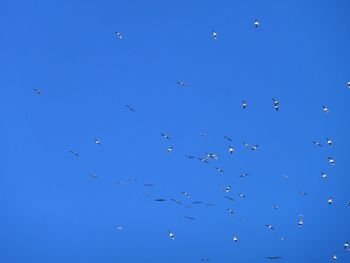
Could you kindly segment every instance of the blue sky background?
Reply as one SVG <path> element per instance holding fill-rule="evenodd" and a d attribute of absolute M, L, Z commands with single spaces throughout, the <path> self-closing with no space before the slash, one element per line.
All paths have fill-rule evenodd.
<path fill-rule="evenodd" d="M 350 252 L 343 250 L 344 241 L 350 239 L 349 173 L 349 110 L 350 90 L 346 87 L 350 78 L 349 63 L 350 1 L 271 1 L 209 1 L 205 0 L 149 1 L 4 1 L 0 2 L 1 55 L 0 102 L 1 143 L 0 152 L 0 262 L 58 262 L 200 262 L 202 258 L 209 258 L 214 262 L 264 262 L 266 256 L 282 256 L 284 262 L 330 262 L 335 252 L 339 262 L 350 262 Z M 219 159 L 206 165 L 198 160 L 189 160 L 183 155 L 203 156 L 205 151 L 217 153 Z M 220 188 L 231 184 L 234 203 L 227 200 Z M 246 150 L 241 143 L 260 144 L 257 151 Z M 280 100 L 280 112 L 274 112 L 272 98 Z M 190 205 L 194 201 L 204 201 L 215 206 Z M 305 226 L 298 228 L 299 214 L 304 215 Z M 331 148 L 326 145 L 326 137 L 331 137 L 335 143 Z M 186 81 L 188 88 L 177 87 L 176 81 Z M 168 133 L 173 140 L 167 142 L 159 133 Z M 182 207 L 171 202 L 170 198 L 181 199 Z M 331 155 L 337 164 L 332 168 L 327 159 Z M 169 240 L 168 229 L 175 233 L 177 239 Z M 211 37 L 212 29 L 219 33 L 216 42 Z M 137 112 L 127 111 L 125 104 L 133 105 Z M 69 149 L 79 152 L 79 159 L 68 153 Z M 114 31 L 123 32 L 123 39 L 116 39 Z M 322 112 L 322 104 L 329 106 L 330 114 Z M 249 104 L 245 111 L 240 107 L 243 99 Z M 228 152 L 229 144 L 237 150 L 232 156 Z M 328 173 L 328 181 L 322 180 L 321 171 Z M 224 168 L 224 174 L 218 174 L 214 166 Z M 260 27 L 256 30 L 253 25 L 255 19 L 259 19 Z M 322 143 L 322 148 L 311 144 L 314 139 Z M 191 196 L 187 201 L 181 191 L 188 191 Z M 326 203 L 329 197 L 335 198 L 332 207 Z M 156 203 L 155 198 L 166 198 L 166 203 Z M 116 184 L 136 177 L 136 182 Z M 239 237 L 239 243 L 232 242 L 233 233 Z M 94 143 L 95 137 L 102 140 L 101 147 Z M 36 88 L 44 93 L 38 96 L 32 91 Z M 310 196 L 302 197 L 298 191 L 306 191 Z M 225 134 L 233 138 L 230 143 L 224 140 Z M 265 224 L 272 224 L 276 230 L 266 229 Z M 247 199 L 240 199 L 238 193 L 246 193 Z M 239 178 L 240 173 L 250 173 L 249 177 Z M 235 215 L 228 214 L 226 208 L 233 208 Z M 186 220 L 185 216 L 196 217 L 194 221 Z M 172 153 L 166 151 L 169 146 L 175 147 Z M 95 173 L 100 179 L 91 178 L 90 173 Z M 155 184 L 152 188 L 145 187 L 144 183 Z M 273 210 L 276 203 L 281 208 Z"/>

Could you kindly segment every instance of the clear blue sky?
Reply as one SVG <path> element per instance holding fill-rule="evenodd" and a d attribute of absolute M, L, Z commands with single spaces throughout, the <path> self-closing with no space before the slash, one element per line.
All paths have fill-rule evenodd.
<path fill-rule="evenodd" d="M 180 0 L 174 1 L 67 1 L 17 1 L 3 0 L 0 4 L 1 59 L 0 134 L 0 262 L 8 263 L 145 262 L 200 262 L 202 258 L 210 258 L 212 262 L 265 262 L 267 256 L 281 256 L 286 263 L 330 262 L 335 252 L 339 262 L 350 262 L 350 252 L 343 249 L 344 240 L 350 240 L 350 195 L 349 152 L 350 90 L 346 87 L 350 78 L 350 39 L 349 0 L 237 1 Z M 220 158 L 206 164 L 196 159 L 188 160 L 185 155 L 203 156 L 205 152 L 215 152 Z M 244 149 L 242 142 L 260 145 L 256 151 Z M 280 111 L 274 111 L 272 97 L 280 101 Z M 304 215 L 304 227 L 298 228 L 299 214 Z M 221 187 L 232 185 L 231 193 L 222 192 Z M 172 141 L 161 138 L 160 133 L 170 134 Z M 168 230 L 175 232 L 175 240 L 168 239 Z M 187 82 L 187 88 L 178 87 L 176 81 Z M 260 19 L 260 28 L 253 28 L 254 19 Z M 334 157 L 336 163 L 333 168 L 328 161 L 329 156 Z M 326 137 L 333 138 L 333 147 L 328 147 Z M 219 34 L 216 41 L 210 35 L 214 29 Z M 242 99 L 248 102 L 246 111 L 241 108 Z M 102 146 L 95 145 L 94 138 L 102 139 Z M 229 144 L 236 149 L 232 156 L 228 151 Z M 238 235 L 239 243 L 233 243 L 232 234 Z M 126 103 L 135 108 L 135 113 L 127 110 Z M 123 33 L 123 39 L 116 38 L 115 31 Z M 182 194 L 182 190 L 191 193 L 188 200 Z M 136 177 L 136 182 L 117 183 Z M 181 200 L 182 205 L 176 205 L 170 198 Z M 323 112 L 322 105 L 328 105 L 329 114 Z M 328 180 L 322 179 L 321 171 L 327 172 Z M 224 174 L 216 172 L 215 166 L 223 168 Z M 333 205 L 326 204 L 329 197 L 334 197 Z M 79 153 L 79 158 L 70 154 L 69 149 Z M 276 230 L 266 229 L 265 224 L 272 224 Z M 32 89 L 40 89 L 43 93 L 37 96 Z M 319 141 L 324 147 L 313 145 L 311 141 Z M 239 178 L 240 173 L 249 173 L 249 177 Z M 164 203 L 154 202 L 158 198 L 166 198 Z M 192 205 L 192 201 L 204 201 L 204 204 Z M 224 195 L 234 197 L 234 202 L 227 200 Z M 169 146 L 174 146 L 172 154 L 166 150 Z M 247 195 L 245 199 L 238 197 L 239 192 Z M 226 208 L 234 209 L 234 214 L 230 215 Z M 299 191 L 307 192 L 308 196 L 300 196 Z M 95 173 L 98 179 L 91 178 L 90 173 Z M 227 134 L 233 142 L 223 139 Z M 197 218 L 191 222 L 185 216 Z M 154 187 L 144 187 L 149 182 Z"/>

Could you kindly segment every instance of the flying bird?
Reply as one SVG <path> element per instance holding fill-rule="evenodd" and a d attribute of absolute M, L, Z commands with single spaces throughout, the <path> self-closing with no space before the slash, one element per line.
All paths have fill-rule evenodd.
<path fill-rule="evenodd" d="M 230 137 L 228 136 L 224 136 L 224 140 L 225 139 L 231 142 L 232 141 Z"/>
<path fill-rule="evenodd" d="M 330 206 L 333 202 L 333 198 L 331 196 L 327 201 Z"/>
<path fill-rule="evenodd" d="M 328 157 L 329 162 L 331 165 L 335 165 L 335 161 L 334 161 L 333 157 Z"/>
<path fill-rule="evenodd" d="M 222 168 L 216 167 L 215 168 L 216 170 L 221 173 L 224 173 L 224 170 Z"/>
<path fill-rule="evenodd" d="M 271 230 L 274 230 L 275 229 L 272 225 L 268 224 L 264 225 Z"/>
<path fill-rule="evenodd" d="M 257 150 L 258 146 L 259 145 L 255 145 L 253 146 L 252 146 L 251 150 L 253 151 Z"/>
<path fill-rule="evenodd" d="M 161 133 L 161 136 L 165 138 L 166 139 L 171 140 L 171 139 L 167 134 Z"/>
<path fill-rule="evenodd" d="M 212 31 L 212 37 L 215 41 L 217 38 L 217 33 L 214 31 Z"/>
<path fill-rule="evenodd" d="M 207 164 L 209 163 L 207 158 L 205 158 L 199 157 L 198 159 Z"/>
<path fill-rule="evenodd" d="M 229 200 L 234 201 L 234 198 L 228 196 L 224 196 L 225 198 Z"/>
<path fill-rule="evenodd" d="M 345 250 L 349 250 L 349 245 L 348 241 L 345 241 L 344 244 L 344 248 Z"/>
<path fill-rule="evenodd" d="M 230 214 L 234 214 L 234 213 L 233 209 L 227 208 L 227 210 Z"/>
<path fill-rule="evenodd" d="M 195 220 L 195 218 L 189 216 L 185 216 L 185 218 L 191 220 Z"/>
<path fill-rule="evenodd" d="M 93 173 L 89 175 L 92 177 L 90 178 L 96 179 L 100 178 L 95 174 Z"/>
<path fill-rule="evenodd" d="M 350 90 L 350 81 L 348 81 L 347 85 Z"/>
<path fill-rule="evenodd" d="M 184 155 L 189 159 L 194 159 L 195 157 L 196 156 L 186 155 L 188 154 Z"/>
<path fill-rule="evenodd" d="M 191 197 L 189 196 L 191 195 L 187 192 L 180 192 L 187 198 Z"/>
<path fill-rule="evenodd" d="M 298 226 L 301 227 L 304 225 L 304 220 L 302 215 L 300 215 L 299 219 Z"/>
<path fill-rule="evenodd" d="M 234 148 L 231 146 L 229 146 L 229 150 L 228 148 L 230 154 L 233 154 L 234 152 Z"/>
<path fill-rule="evenodd" d="M 193 201 L 192 204 L 202 204 L 204 202 L 202 201 Z"/>
<path fill-rule="evenodd" d="M 178 86 L 183 87 L 187 87 L 187 84 L 184 82 L 178 81 L 177 84 Z"/>
<path fill-rule="evenodd" d="M 167 148 L 168 153 L 169 152 L 172 152 L 173 151 L 173 147 L 171 147 Z"/>
<path fill-rule="evenodd" d="M 242 178 L 249 176 L 249 173 L 242 173 L 242 175 L 241 173 L 239 177 Z"/>
<path fill-rule="evenodd" d="M 135 109 L 129 105 L 125 105 L 130 111 L 135 112 Z"/>
<path fill-rule="evenodd" d="M 123 226 L 117 226 L 117 230 L 121 230 L 119 231 L 123 230 Z"/>
<path fill-rule="evenodd" d="M 201 132 L 200 135 L 202 137 L 203 137 L 207 134 L 205 132 Z"/>
<path fill-rule="evenodd" d="M 244 99 L 242 102 L 242 108 L 245 109 L 246 109 L 247 105 L 246 101 Z"/>
<path fill-rule="evenodd" d="M 237 243 L 238 242 L 238 238 L 234 233 L 232 238 L 233 240 L 233 241 Z"/>
<path fill-rule="evenodd" d="M 317 146 L 322 147 L 321 143 L 320 143 L 317 141 L 313 141 L 311 142 Z"/>
<path fill-rule="evenodd" d="M 327 179 L 328 177 L 326 173 L 325 172 L 321 172 L 322 176 L 323 179 Z"/>
<path fill-rule="evenodd" d="M 323 105 L 322 108 L 323 108 L 323 112 L 327 113 L 331 112 L 330 111 L 327 106 Z"/>
<path fill-rule="evenodd" d="M 244 193 L 240 193 L 239 196 L 242 198 L 246 198 L 246 195 Z"/>
<path fill-rule="evenodd" d="M 258 20 L 256 19 L 254 23 L 255 28 L 258 28 L 260 24 Z"/>
<path fill-rule="evenodd" d="M 334 261 L 338 259 L 336 254 L 334 254 L 332 258 L 333 262 Z"/>
<path fill-rule="evenodd" d="M 96 139 L 95 137 L 95 144 L 101 146 L 101 140 L 100 139 Z"/>
<path fill-rule="evenodd" d="M 145 183 L 144 186 L 149 187 L 153 187 L 154 185 L 153 184 Z"/>
<path fill-rule="evenodd" d="M 78 157 L 79 157 L 79 154 L 71 150 L 69 150 L 69 154 L 70 153 L 75 156 Z"/>
<path fill-rule="evenodd" d="M 116 35 L 118 39 L 122 39 L 123 38 L 123 34 L 120 32 L 115 32 Z"/>
<path fill-rule="evenodd" d="M 275 111 L 279 111 L 280 104 L 279 103 L 276 99 L 273 98 L 273 100 L 272 98 L 273 102 L 275 110 Z"/>
<path fill-rule="evenodd" d="M 166 200 L 167 199 L 158 198 L 160 199 L 155 199 L 155 201 L 160 202 L 165 202 Z"/>
<path fill-rule="evenodd" d="M 269 256 L 265 258 L 272 260 L 282 259 L 282 257 L 278 256 Z"/>
<path fill-rule="evenodd" d="M 170 200 L 176 203 L 176 204 L 181 205 L 181 202 L 178 200 L 173 198 Z"/>
<path fill-rule="evenodd" d="M 223 190 L 227 193 L 231 191 L 231 186 L 227 186 L 224 188 L 221 189 Z"/>
<path fill-rule="evenodd" d="M 168 232 L 169 238 L 172 240 L 176 239 L 175 238 L 175 234 L 173 232 L 169 231 Z"/>
<path fill-rule="evenodd" d="M 333 141 L 332 140 L 332 139 L 328 137 L 326 140 L 328 145 L 331 146 L 332 146 Z"/>
<path fill-rule="evenodd" d="M 299 193 L 303 196 L 308 196 L 308 193 L 302 191 L 300 192 Z"/>
<path fill-rule="evenodd" d="M 32 90 L 34 91 L 36 95 L 38 95 L 42 94 L 42 91 L 38 89 L 37 90 L 36 88 Z"/>

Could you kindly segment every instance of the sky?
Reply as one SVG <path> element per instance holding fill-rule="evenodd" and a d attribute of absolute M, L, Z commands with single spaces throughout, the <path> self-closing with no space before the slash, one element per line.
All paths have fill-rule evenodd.
<path fill-rule="evenodd" d="M 337 255 L 337 262 L 350 262 L 350 252 L 343 249 L 344 242 L 350 239 L 350 179 L 349 175 L 350 93 L 349 43 L 350 39 L 349 1 L 302 0 L 228 1 L 191 0 L 163 1 L 118 0 L 86 1 L 2 0 L 0 4 L 1 55 L 0 72 L 0 135 L 2 139 L 0 150 L 0 262 L 14 263 L 133 262 L 200 262 L 203 258 L 215 262 L 268 262 L 268 256 L 284 257 L 277 262 L 332 262 L 332 256 Z M 196 158 L 206 156 L 205 152 L 216 153 L 218 160 L 210 159 L 208 165 Z M 244 148 L 243 142 L 259 147 L 255 150 Z M 273 98 L 279 100 L 279 111 L 274 110 Z M 328 137 L 334 142 L 330 148 L 325 141 Z M 329 164 L 328 157 L 334 157 L 335 166 Z M 169 238 L 168 230 L 175 234 L 175 240 Z M 247 101 L 247 109 L 242 109 L 242 100 Z M 231 185 L 229 194 L 221 189 Z M 301 214 L 305 225 L 298 226 Z M 118 38 L 114 32 L 122 32 L 122 39 Z M 161 133 L 169 135 L 171 140 L 161 137 Z M 214 167 L 221 167 L 225 172 L 219 173 Z M 257 18 L 260 24 L 258 28 L 253 27 Z M 232 155 L 228 150 L 229 145 L 235 149 Z M 187 83 L 186 87 L 178 86 L 177 82 Z M 212 31 L 217 32 L 217 40 L 213 39 Z M 181 201 L 181 205 L 174 203 L 171 198 Z M 271 224 L 275 230 L 267 229 L 266 224 Z M 238 243 L 232 240 L 233 235 L 238 236 Z M 135 112 L 128 110 L 127 105 L 133 106 Z M 185 154 L 197 157 L 187 160 Z M 322 106 L 329 108 L 329 113 L 324 112 Z M 322 178 L 322 171 L 328 175 L 327 179 Z M 101 145 L 95 144 L 95 139 L 101 140 Z M 321 142 L 321 148 L 311 141 Z M 326 203 L 331 196 L 333 205 Z M 187 199 L 181 192 L 191 194 Z M 241 179 L 241 173 L 250 173 Z M 156 202 L 160 197 L 166 202 Z M 79 153 L 78 157 L 68 151 Z"/>

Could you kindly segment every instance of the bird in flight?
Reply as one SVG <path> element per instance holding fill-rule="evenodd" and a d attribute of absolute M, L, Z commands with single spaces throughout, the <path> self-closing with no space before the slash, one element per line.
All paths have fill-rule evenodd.
<path fill-rule="evenodd" d="M 317 146 L 322 147 L 322 144 L 317 141 L 313 141 L 311 142 Z"/>
<path fill-rule="evenodd" d="M 350 90 L 350 81 L 348 81 L 347 85 Z"/>
<path fill-rule="evenodd" d="M 327 179 L 328 177 L 326 173 L 325 172 L 321 172 L 322 176 L 323 179 Z"/>
<path fill-rule="evenodd" d="M 200 135 L 202 137 L 203 137 L 207 134 L 205 132 L 201 132 Z"/>
<path fill-rule="evenodd" d="M 233 209 L 229 208 L 227 208 L 227 210 L 230 214 L 234 214 L 234 213 Z"/>
<path fill-rule="evenodd" d="M 216 154 L 215 153 L 211 153 L 205 152 L 207 157 L 211 159 L 213 159 L 217 160 L 218 158 Z"/>
<path fill-rule="evenodd" d="M 169 231 L 168 232 L 169 238 L 172 240 L 176 239 L 175 238 L 175 234 L 173 232 Z"/>
<path fill-rule="evenodd" d="M 91 178 L 96 179 L 100 178 L 96 175 L 97 174 L 92 173 L 90 174 Z"/>
<path fill-rule="evenodd" d="M 252 152 L 253 151 L 257 150 L 258 146 L 259 145 L 255 145 L 251 147 Z"/>
<path fill-rule="evenodd" d="M 126 105 L 126 106 L 130 111 L 135 112 L 135 109 L 129 105 Z"/>
<path fill-rule="evenodd" d="M 331 196 L 327 201 L 329 205 L 332 205 L 333 201 L 333 198 Z"/>
<path fill-rule="evenodd" d="M 215 41 L 217 38 L 217 33 L 214 31 L 212 31 L 212 37 Z"/>
<path fill-rule="evenodd" d="M 153 187 L 154 185 L 153 184 L 145 183 L 144 186 L 149 187 Z"/>
<path fill-rule="evenodd" d="M 238 242 L 238 238 L 234 233 L 232 238 L 233 240 L 233 241 L 237 243 Z"/>
<path fill-rule="evenodd" d="M 187 192 L 180 192 L 187 198 L 191 197 L 189 196 L 191 195 Z"/>
<path fill-rule="evenodd" d="M 224 173 L 224 170 L 222 168 L 216 167 L 215 168 L 216 170 L 221 173 Z"/>
<path fill-rule="evenodd" d="M 323 112 L 327 113 L 331 112 L 330 111 L 327 106 L 323 105 L 322 108 L 323 108 Z"/>
<path fill-rule="evenodd" d="M 36 88 L 32 90 L 34 91 L 36 95 L 41 95 L 42 93 L 42 91 L 38 89 L 37 90 Z"/>
<path fill-rule="evenodd" d="M 335 165 L 335 161 L 334 161 L 333 157 L 328 157 L 329 162 L 331 165 Z"/>
<path fill-rule="evenodd" d="M 258 20 L 256 19 L 254 23 L 255 28 L 258 28 L 260 24 Z"/>
<path fill-rule="evenodd" d="M 173 151 L 173 147 L 171 147 L 167 148 L 168 153 L 169 152 L 172 152 Z"/>
<path fill-rule="evenodd" d="M 303 196 L 308 196 L 308 193 L 302 191 L 298 192 Z"/>
<path fill-rule="evenodd" d="M 166 200 L 167 199 L 160 198 L 159 199 L 155 199 L 155 201 L 160 202 L 165 202 Z"/>
<path fill-rule="evenodd" d="M 120 32 L 115 32 L 116 35 L 118 39 L 122 39 L 123 38 L 123 34 Z"/>
<path fill-rule="evenodd" d="M 332 146 L 333 141 L 332 140 L 332 139 L 328 137 L 326 140 L 328 145 L 331 146 Z"/>
<path fill-rule="evenodd" d="M 244 193 L 240 193 L 239 196 L 242 198 L 246 198 L 246 195 Z"/>
<path fill-rule="evenodd" d="M 185 216 L 185 218 L 191 220 L 195 220 L 195 218 L 189 216 Z"/>
<path fill-rule="evenodd" d="M 223 190 L 227 193 L 231 191 L 231 186 L 227 186 L 224 188 L 221 189 Z"/>
<path fill-rule="evenodd" d="M 279 106 L 280 106 L 279 102 L 275 99 L 273 97 L 272 101 L 273 100 L 275 111 L 279 111 Z"/>
<path fill-rule="evenodd" d="M 271 230 L 272 230 L 276 229 L 270 224 L 266 224 L 265 226 Z"/>
<path fill-rule="evenodd" d="M 78 157 L 79 157 L 79 154 L 71 150 L 69 150 L 69 154 L 70 153 L 75 156 Z"/>
<path fill-rule="evenodd" d="M 207 164 L 209 163 L 207 158 L 199 157 L 198 158 L 198 159 Z"/>
<path fill-rule="evenodd" d="M 349 245 L 348 241 L 345 241 L 344 244 L 344 248 L 345 250 L 349 250 Z"/>
<path fill-rule="evenodd" d="M 336 254 L 334 254 L 332 258 L 333 262 L 334 261 L 338 259 Z"/>
<path fill-rule="evenodd" d="M 241 173 L 239 177 L 242 178 L 249 176 L 249 173 L 242 173 L 242 175 Z"/>
<path fill-rule="evenodd" d="M 188 154 L 184 155 L 189 159 L 194 159 L 195 157 L 196 156 L 186 155 Z"/>
<path fill-rule="evenodd" d="M 228 196 L 224 196 L 225 198 L 229 200 L 234 201 L 234 198 Z"/>
<path fill-rule="evenodd" d="M 181 202 L 178 200 L 173 198 L 170 200 L 176 203 L 176 204 L 181 205 Z"/>
<path fill-rule="evenodd" d="M 121 230 L 119 231 L 123 230 L 123 226 L 117 226 L 117 230 Z"/>
<path fill-rule="evenodd" d="M 165 138 L 166 139 L 171 140 L 171 139 L 167 134 L 161 133 L 161 136 Z"/>
<path fill-rule="evenodd" d="M 230 137 L 228 136 L 224 136 L 224 140 L 225 139 L 231 142 L 232 141 Z"/>
<path fill-rule="evenodd" d="M 247 105 L 246 101 L 244 99 L 242 102 L 242 108 L 245 109 L 246 109 Z"/>
<path fill-rule="evenodd" d="M 101 140 L 96 138 L 95 139 L 95 144 L 101 146 Z"/>
<path fill-rule="evenodd" d="M 302 215 L 300 215 L 299 222 L 298 221 L 298 226 L 301 227 L 304 225 L 304 220 Z"/>
<path fill-rule="evenodd" d="M 265 258 L 272 260 L 281 259 L 283 258 L 279 256 L 278 256 L 269 256 Z"/>
<path fill-rule="evenodd" d="M 177 81 L 177 85 L 181 87 L 187 87 L 187 84 L 185 82 Z"/>
<path fill-rule="evenodd" d="M 229 146 L 229 150 L 228 148 L 230 154 L 233 154 L 234 152 L 234 148 L 231 146 Z"/>

